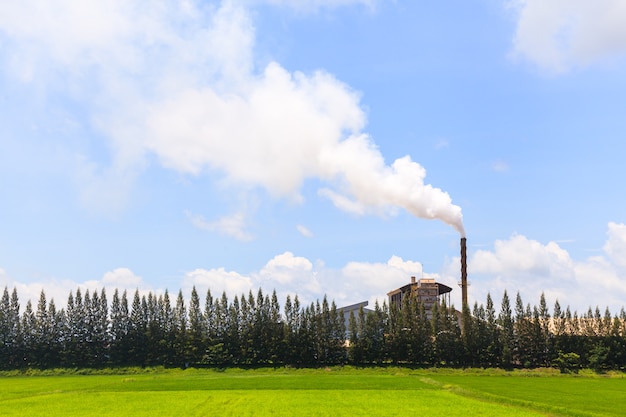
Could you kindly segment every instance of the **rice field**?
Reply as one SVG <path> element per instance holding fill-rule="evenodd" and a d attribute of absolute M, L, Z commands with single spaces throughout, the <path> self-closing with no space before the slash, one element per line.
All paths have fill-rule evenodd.
<path fill-rule="evenodd" d="M 370 369 L 338 368 L 294 370 L 282 369 L 168 370 L 163 369 L 108 371 L 104 374 L 76 375 L 66 371 L 0 377 L 0 416 L 7 416 L 240 416 L 403 416 L 418 415 L 441 416 L 609 416 L 626 415 L 626 381 L 621 374 L 600 376 L 593 374 L 564 376 L 550 371 L 528 372 L 507 372 L 496 370 L 413 370 L 401 368 L 374 368 Z"/>

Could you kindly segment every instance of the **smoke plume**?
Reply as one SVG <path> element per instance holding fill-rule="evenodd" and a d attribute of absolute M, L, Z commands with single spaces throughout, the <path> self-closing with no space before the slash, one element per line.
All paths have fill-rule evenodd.
<path fill-rule="evenodd" d="M 151 154 L 162 166 L 186 174 L 222 173 L 225 184 L 244 188 L 262 187 L 274 196 L 302 200 L 299 191 L 306 180 L 317 179 L 323 184 L 319 193 L 339 208 L 355 213 L 389 215 L 401 208 L 421 218 L 443 220 L 464 235 L 461 210 L 444 191 L 425 183 L 426 170 L 407 156 L 387 165 L 371 138 L 364 131 L 366 116 L 361 106 L 359 94 L 324 70 L 308 74 L 289 71 L 276 62 L 260 63 L 255 53 L 256 36 L 252 16 L 245 2 L 226 1 L 208 8 L 201 1 L 146 3 L 138 0 L 116 1 L 95 11 L 77 1 L 65 0 L 61 8 L 50 8 L 47 15 L 31 13 L 38 3 L 25 0 L 5 12 L 12 14 L 0 22 L 0 32 L 7 35 L 6 47 L 16 62 L 25 63 L 15 77 L 45 85 L 47 79 L 63 78 L 73 99 L 78 101 L 114 154 L 110 170 L 116 171 L 115 179 L 137 171 L 129 166 L 144 167 Z M 366 0 L 307 2 L 312 5 L 367 4 Z M 99 25 L 90 25 L 96 14 Z M 93 172 L 108 172 L 105 166 Z"/>

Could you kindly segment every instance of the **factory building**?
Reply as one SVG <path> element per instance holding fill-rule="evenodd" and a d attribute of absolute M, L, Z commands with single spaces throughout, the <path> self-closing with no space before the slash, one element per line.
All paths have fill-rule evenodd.
<path fill-rule="evenodd" d="M 417 301 L 423 304 L 429 320 L 432 315 L 432 309 L 435 303 L 440 303 L 445 301 L 446 305 L 450 306 L 450 293 L 453 288 L 437 282 L 433 279 L 425 278 L 418 280 L 413 276 L 410 283 L 399 288 L 391 291 L 387 294 L 389 306 L 395 305 L 398 309 L 402 308 L 404 298 L 408 296 L 416 297 Z"/>

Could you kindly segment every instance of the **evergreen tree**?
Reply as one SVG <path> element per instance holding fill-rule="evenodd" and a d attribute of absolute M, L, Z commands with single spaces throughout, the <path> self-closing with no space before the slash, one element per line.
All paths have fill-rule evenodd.
<path fill-rule="evenodd" d="M 32 349 L 34 360 L 33 364 L 38 366 L 41 368 L 48 368 L 51 364 L 51 355 L 54 348 L 55 341 L 52 338 L 52 320 L 50 320 L 48 312 L 48 307 L 44 290 L 41 290 L 35 318 L 34 335 L 34 339 Z"/>
<path fill-rule="evenodd" d="M 9 287 L 5 286 L 3 294 L 0 300 L 0 369 L 8 369 L 10 365 L 12 348 L 11 330 L 14 324 L 11 322 L 10 299 L 8 288 Z"/>
<path fill-rule="evenodd" d="M 432 328 L 430 323 L 423 303 L 413 303 L 417 311 L 417 316 L 415 338 L 415 359 L 414 363 L 421 364 L 432 364 L 434 359 L 434 346 Z"/>
<path fill-rule="evenodd" d="M 391 360 L 395 365 L 408 360 L 407 347 L 408 346 L 406 334 L 407 333 L 404 329 L 403 316 L 395 303 L 389 307 L 389 317 L 388 321 L 389 325 L 389 332 L 387 338 L 388 353 Z M 349 337 L 351 341 L 352 333 L 349 321 Z M 354 324 L 356 327 L 356 318 Z"/>
<path fill-rule="evenodd" d="M 461 323 L 462 331 L 461 335 L 463 347 L 464 348 L 463 363 L 467 366 L 477 366 L 480 361 L 480 353 L 479 326 L 482 325 L 479 321 L 478 315 L 478 303 L 475 303 L 474 308 L 474 314 L 473 318 L 469 307 L 470 306 L 464 303 L 462 308 L 461 317 Z"/>
<path fill-rule="evenodd" d="M 269 308 L 268 339 L 269 344 L 268 349 L 270 362 L 276 364 L 284 362 L 285 351 L 284 336 L 284 325 L 280 311 L 280 306 L 277 295 L 275 290 L 273 290 L 270 300 Z"/>
<path fill-rule="evenodd" d="M 71 291 L 68 298 L 66 316 L 67 314 L 66 327 L 66 344 L 64 352 L 64 361 L 68 366 L 77 367 L 88 367 L 88 356 L 89 350 L 87 344 L 87 337 L 86 314 L 81 290 L 78 287 L 74 297 Z"/>
<path fill-rule="evenodd" d="M 126 337 L 128 341 L 128 358 L 131 364 L 141 366 L 145 366 L 147 361 L 147 301 L 141 298 L 138 290 L 136 290 L 133 297 L 129 319 L 129 331 Z"/>
<path fill-rule="evenodd" d="M 499 366 L 502 362 L 502 350 L 503 346 L 501 342 L 500 332 L 500 328 L 498 324 L 493 301 L 490 294 L 488 292 L 486 302 L 486 318 L 488 338 L 488 344 L 485 361 L 486 366 L 495 367 Z"/>
<path fill-rule="evenodd" d="M 200 363 L 206 350 L 205 342 L 206 340 L 206 329 L 205 322 L 200 305 L 200 300 L 195 287 L 193 285 L 189 307 L 189 330 L 187 340 L 187 351 L 186 355 L 191 363 Z"/>
<path fill-rule="evenodd" d="M 90 335 L 88 339 L 91 345 L 89 350 L 91 354 L 89 365 L 93 367 L 101 367 L 105 365 L 108 360 L 109 353 L 108 349 L 110 341 L 109 336 L 108 304 L 105 290 L 102 289 L 99 296 L 97 291 L 94 291 L 91 297 L 91 304 L 87 307 L 88 313 L 88 331 Z"/>
<path fill-rule="evenodd" d="M 357 320 L 354 314 L 354 310 L 351 310 L 349 314 L 348 325 L 348 339 L 349 343 L 348 352 L 348 359 L 351 364 L 357 365 L 362 362 L 362 356 L 359 351 L 354 348 L 358 346 L 358 337 L 359 339 Z"/>
<path fill-rule="evenodd" d="M 365 324 L 363 337 L 365 341 L 365 351 L 366 355 L 365 359 L 367 363 L 382 363 L 384 359 L 385 349 L 385 326 L 382 311 L 377 301 L 376 301 L 374 311 L 365 316 Z"/>
<path fill-rule="evenodd" d="M 129 311 L 126 291 L 123 292 L 121 300 L 119 294 L 118 289 L 115 289 L 113 296 L 111 307 L 111 335 L 110 356 L 111 364 L 117 366 L 127 364 L 128 340 L 128 335 L 130 331 L 129 315 Z"/>
<path fill-rule="evenodd" d="M 547 305 L 544 293 L 541 293 L 538 315 L 539 326 L 538 327 L 539 347 L 538 364 L 541 366 L 550 366 L 552 360 L 556 357 L 553 353 L 554 341 L 550 326 L 551 319 Z"/>
<path fill-rule="evenodd" d="M 159 299 L 159 309 L 161 313 L 161 321 L 163 327 L 161 331 L 162 338 L 160 343 L 162 347 L 162 356 L 160 361 L 165 365 L 170 365 L 175 364 L 176 360 L 175 351 L 175 328 L 176 328 L 174 315 L 168 290 L 166 289 L 163 295 Z"/>
<path fill-rule="evenodd" d="M 174 352 L 177 363 L 185 367 L 189 366 L 188 359 L 185 354 L 186 353 L 187 339 L 187 311 L 183 295 L 182 290 L 179 290 L 174 311 Z"/>
<path fill-rule="evenodd" d="M 297 295 L 295 295 L 292 305 L 290 296 L 288 294 L 285 304 L 285 356 L 285 362 L 292 365 L 300 364 L 301 358 L 299 347 L 302 330 L 302 313 L 299 300 Z"/>
<path fill-rule="evenodd" d="M 167 364 L 166 354 L 168 342 L 165 333 L 166 324 L 165 323 L 165 312 L 163 296 L 157 296 L 149 292 L 147 298 L 147 319 L 146 342 L 148 347 L 147 352 L 147 358 L 146 363 L 150 365 L 163 365 Z"/>
<path fill-rule="evenodd" d="M 254 324 L 254 316 L 245 295 L 241 293 L 240 302 L 240 311 L 238 321 L 238 325 L 240 329 L 239 339 L 240 351 L 240 362 L 247 364 L 253 363 L 254 352 L 252 344 L 253 344 Z"/>
<path fill-rule="evenodd" d="M 514 337 L 514 323 L 513 321 L 509 298 L 506 290 L 505 289 L 501 303 L 501 310 L 497 320 L 501 330 L 500 334 L 502 350 L 501 367 L 508 368 L 513 365 L 513 353 L 515 340 Z"/>
<path fill-rule="evenodd" d="M 49 347 L 48 358 L 48 362 L 47 366 L 52 367 L 58 367 L 62 365 L 61 357 L 63 350 L 63 344 L 65 324 L 65 313 L 63 309 L 57 311 L 56 306 L 53 299 L 51 299 L 48 305 L 48 315 L 50 334 L 49 340 L 51 341 L 51 345 Z"/>
<path fill-rule="evenodd" d="M 78 316 L 74 299 L 73 292 L 70 291 L 66 305 L 66 321 L 65 323 L 66 327 L 64 331 L 65 339 L 65 344 L 62 355 L 62 361 L 65 366 L 78 366 L 77 360 L 78 326 L 77 320 Z"/>
<path fill-rule="evenodd" d="M 241 326 L 240 305 L 238 297 L 236 295 L 233 300 L 229 305 L 225 298 L 224 301 L 225 307 L 227 311 L 227 316 L 224 341 L 226 355 L 226 363 L 231 365 L 242 363 L 241 336 Z M 256 357 L 252 358 L 253 362 L 258 361 L 263 364 L 266 359 L 264 355 L 266 351 L 263 346 L 260 346 L 256 353 Z"/>
<path fill-rule="evenodd" d="M 215 363 L 212 356 L 213 346 L 217 344 L 216 321 L 216 313 L 214 300 L 210 288 L 209 288 L 205 296 L 204 316 L 206 332 L 206 344 L 205 357 L 208 364 L 215 365 Z"/>
<path fill-rule="evenodd" d="M 5 344 L 7 359 L 6 365 L 8 369 L 15 369 L 22 366 L 23 360 L 21 352 L 21 334 L 20 311 L 20 306 L 18 294 L 16 288 L 14 287 L 10 298 L 6 322 L 8 327 Z M 4 300 L 2 304 L 6 304 Z"/>
<path fill-rule="evenodd" d="M 401 340 L 402 342 L 400 355 L 405 357 L 407 361 L 414 364 L 418 364 L 424 361 L 422 347 L 420 343 L 420 338 L 421 334 L 420 327 L 421 322 L 419 313 L 419 309 L 423 309 L 423 305 L 418 304 L 416 297 L 411 295 L 403 298 L 402 302 L 401 317 Z"/>
<path fill-rule="evenodd" d="M 463 362 L 463 345 L 461 339 L 461 330 L 454 306 L 447 307 L 444 300 L 441 306 L 440 311 L 441 329 L 436 336 L 437 349 L 441 363 L 447 366 L 456 366 Z"/>
<path fill-rule="evenodd" d="M 283 334 L 284 340 L 283 339 L 282 356 L 283 360 L 286 364 L 290 364 L 294 363 L 295 352 L 293 350 L 293 340 L 297 327 L 296 319 L 297 315 L 294 310 L 290 295 L 288 294 L 285 301 L 284 308 Z"/>
<path fill-rule="evenodd" d="M 330 339 L 329 346 L 329 354 L 328 361 L 332 364 L 344 364 L 347 358 L 345 347 L 346 337 L 345 339 L 346 329 L 343 314 L 340 310 L 338 310 L 334 301 L 332 301 L 330 309 L 329 334 Z M 375 326 L 377 330 L 375 330 L 381 334 L 380 343 L 381 343 L 380 358 L 376 358 L 377 360 L 382 361 L 382 355 L 384 355 L 384 318 L 382 317 L 383 311 L 379 308 L 378 312 L 379 316 L 377 317 Z"/>
<path fill-rule="evenodd" d="M 33 312 L 31 300 L 28 300 L 22 317 L 21 326 L 21 334 L 18 338 L 20 345 L 20 350 L 22 362 L 21 367 L 31 367 L 37 365 L 36 358 L 37 326 L 35 313 Z"/>

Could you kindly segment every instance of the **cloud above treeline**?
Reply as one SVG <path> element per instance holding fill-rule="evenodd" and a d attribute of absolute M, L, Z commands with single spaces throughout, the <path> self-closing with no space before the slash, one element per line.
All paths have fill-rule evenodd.
<path fill-rule="evenodd" d="M 608 306 L 614 315 L 626 304 L 626 225 L 612 222 L 608 224 L 606 242 L 600 254 L 581 260 L 573 259 L 567 251 L 554 242 L 543 243 L 516 233 L 507 240 L 498 240 L 491 249 L 470 250 L 468 272 L 471 283 L 469 294 L 470 303 L 484 304 L 489 292 L 497 307 L 505 290 L 513 297 L 519 292 L 525 304 L 537 305 L 543 291 L 551 309 L 557 298 L 562 307 L 569 306 L 580 314 L 598 306 L 603 310 Z M 459 258 L 451 259 L 441 272 L 424 271 L 420 262 L 393 256 L 386 262 L 349 262 L 339 269 L 325 267 L 323 260 L 311 260 L 288 251 L 276 255 L 258 270 L 246 273 L 218 268 L 190 270 L 178 277 L 179 287 L 167 289 L 171 292 L 182 290 L 187 299 L 194 286 L 203 297 L 209 289 L 214 297 L 226 292 L 229 298 L 260 289 L 266 292 L 276 290 L 282 302 L 289 293 L 292 297 L 297 294 L 302 302 L 309 303 L 319 299 L 325 294 L 340 306 L 365 301 L 383 303 L 388 292 L 408 283 L 411 276 L 433 278 L 453 288 L 452 299 L 460 303 L 460 292 L 455 285 L 459 279 Z M 46 292 L 48 300 L 54 298 L 57 306 L 64 306 L 68 293 L 78 288 L 91 291 L 105 288 L 110 292 L 115 288 L 133 293 L 137 289 L 144 294 L 151 291 L 160 295 L 166 288 L 151 288 L 149 277 L 141 277 L 124 266 L 105 273 L 98 279 L 82 282 L 74 282 L 67 280 L 47 280 L 43 282 L 24 283 L 12 278 L 4 271 L 0 269 L 0 286 L 15 287 L 22 300 L 32 299 L 35 303 L 42 289 Z"/>
<path fill-rule="evenodd" d="M 570 305 L 580 312 L 586 311 L 588 307 L 609 307 L 613 313 L 618 313 L 622 306 L 626 307 L 626 224 L 610 222 L 607 228 L 607 239 L 605 245 L 598 250 L 598 254 L 581 260 L 572 258 L 568 251 L 555 242 L 543 243 L 520 234 L 515 234 L 505 240 L 497 240 L 491 249 L 478 249 L 469 254 L 468 271 L 471 282 L 470 297 L 482 304 L 489 292 L 497 303 L 505 290 L 509 291 L 509 297 L 519 291 L 525 303 L 537 304 L 542 291 L 551 304 L 558 300 L 562 306 Z M 450 263 L 442 275 L 443 279 L 453 279 L 459 261 L 456 257 Z"/>

